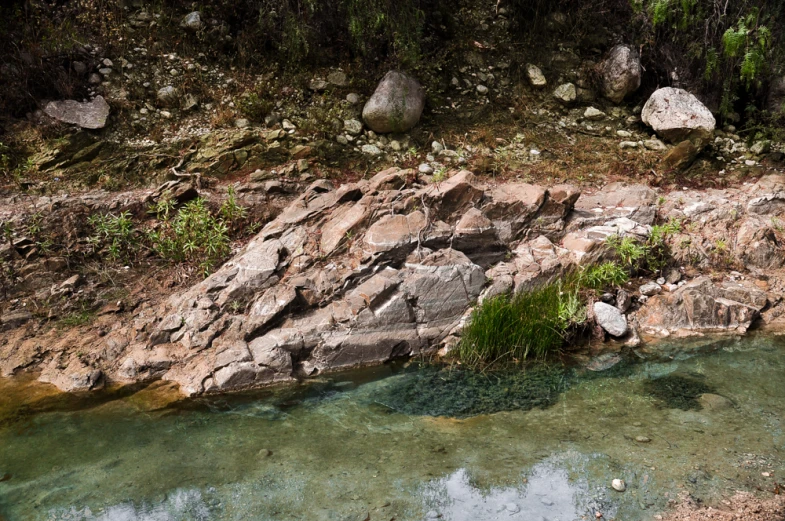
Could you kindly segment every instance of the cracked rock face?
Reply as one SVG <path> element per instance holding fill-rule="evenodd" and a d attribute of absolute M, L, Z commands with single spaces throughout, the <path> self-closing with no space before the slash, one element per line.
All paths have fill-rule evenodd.
<path fill-rule="evenodd" d="M 335 187 L 325 180 L 315 181 L 260 231 L 237 255 L 206 279 L 159 302 L 143 305 L 100 337 L 95 333 L 82 338 L 76 329 L 42 349 L 40 339 L 25 337 L 26 317 L 0 316 L 0 324 L 8 340 L 0 346 L 0 374 L 11 374 L 26 367 L 38 367 L 41 379 L 66 390 L 94 390 L 107 381 L 130 382 L 162 378 L 178 383 L 185 394 L 237 390 L 299 379 L 338 369 L 378 363 L 398 357 L 433 352 L 460 342 L 460 331 L 475 303 L 497 295 L 529 291 L 555 280 L 574 268 L 615 258 L 605 242 L 610 235 L 646 240 L 654 224 L 674 219 L 687 224 L 669 242 L 677 262 L 711 268 L 710 255 L 721 239 L 733 261 L 745 264 L 751 273 L 766 273 L 758 280 L 714 282 L 708 278 L 668 277 L 659 294 L 640 288 L 653 296 L 633 302 L 628 293 L 618 292 L 615 307 L 599 301 L 593 308 L 595 320 L 616 338 L 637 330 L 655 336 L 709 332 L 744 332 L 759 316 L 777 318 L 783 285 L 776 271 L 784 263 L 778 219 L 784 214 L 778 194 L 785 192 L 785 178 L 779 175 L 765 176 L 751 187 L 709 191 L 684 190 L 666 197 L 645 186 L 614 183 L 584 194 L 571 185 L 544 187 L 520 182 L 488 186 L 467 171 L 456 172 L 441 183 L 420 184 L 414 171 L 391 168 L 370 179 Z M 74 355 L 83 345 L 101 353 L 94 363 Z"/>

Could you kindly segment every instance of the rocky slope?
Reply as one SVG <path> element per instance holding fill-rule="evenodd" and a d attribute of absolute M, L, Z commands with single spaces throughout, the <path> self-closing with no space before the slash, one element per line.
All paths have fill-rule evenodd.
<path fill-rule="evenodd" d="M 781 319 L 784 283 L 780 219 L 785 219 L 785 175 L 770 175 L 740 188 L 708 191 L 688 190 L 660 193 L 644 185 L 614 183 L 594 192 L 569 185 L 541 186 L 524 183 L 491 184 L 467 171 L 456 171 L 442 182 L 424 182 L 414 170 L 391 168 L 365 180 L 336 186 L 325 180 L 315 181 L 266 225 L 234 258 L 205 280 L 160 302 L 153 299 L 126 313 L 104 315 L 91 330 L 34 334 L 34 325 L 10 311 L 3 316 L 4 332 L 0 352 L 0 368 L 5 375 L 36 367 L 42 378 L 65 390 L 91 389 L 105 382 L 129 382 L 161 378 L 177 382 L 186 394 L 234 390 L 312 376 L 323 372 L 447 349 L 459 339 L 461 326 L 477 300 L 498 293 L 530 289 L 562 275 L 567 270 L 614 256 L 605 239 L 613 235 L 646 238 L 655 223 L 679 218 L 682 231 L 669 239 L 677 262 L 659 282 L 641 280 L 604 299 L 626 326 L 615 330 L 594 307 L 598 323 L 644 356 L 656 338 L 723 332 L 742 334 L 760 319 L 774 327 Z M 742 271 L 714 272 L 718 257 Z"/>

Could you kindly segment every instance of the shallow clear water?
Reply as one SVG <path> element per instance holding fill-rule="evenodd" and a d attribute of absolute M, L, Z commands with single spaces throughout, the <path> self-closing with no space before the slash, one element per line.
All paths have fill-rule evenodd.
<path fill-rule="evenodd" d="M 673 344 L 666 359 L 643 361 L 602 373 L 565 373 L 564 385 L 556 389 L 546 408 L 510 410 L 460 419 L 404 413 L 390 407 L 391 393 L 418 392 L 407 386 L 425 373 L 384 367 L 341 375 L 298 388 L 176 402 L 173 391 L 162 383 L 139 392 L 106 393 L 84 397 L 56 394 L 48 387 L 23 379 L 0 380 L 0 520 L 95 520 L 108 521 L 163 520 L 480 520 L 573 521 L 602 512 L 606 519 L 650 520 L 683 491 L 709 502 L 732 490 L 770 490 L 785 471 L 782 455 L 785 450 L 785 339 L 759 337 L 701 347 Z M 651 393 L 651 379 L 680 376 L 709 388 L 732 402 L 727 408 L 678 408 Z M 504 396 L 510 384 L 487 380 L 492 396 Z M 621 493 L 610 488 L 612 478 L 625 479 L 628 489 Z M 431 390 L 427 401 L 438 401 L 438 393 Z M 652 440 L 646 444 L 635 440 L 640 435 Z M 438 390 L 438 378 L 428 383 Z"/>

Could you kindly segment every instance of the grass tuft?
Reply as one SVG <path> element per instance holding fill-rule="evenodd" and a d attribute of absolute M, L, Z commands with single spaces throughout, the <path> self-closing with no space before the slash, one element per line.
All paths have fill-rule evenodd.
<path fill-rule="evenodd" d="M 462 340 L 457 349 L 457 357 L 462 363 L 472 366 L 509 362 L 517 363 L 532 358 L 542 359 L 560 350 L 571 330 L 585 322 L 587 318 L 585 303 L 588 292 L 596 292 L 624 284 L 628 279 L 628 271 L 612 261 L 570 272 L 559 280 L 530 291 L 511 295 L 501 295 L 488 299 L 476 307 L 463 331 Z"/>

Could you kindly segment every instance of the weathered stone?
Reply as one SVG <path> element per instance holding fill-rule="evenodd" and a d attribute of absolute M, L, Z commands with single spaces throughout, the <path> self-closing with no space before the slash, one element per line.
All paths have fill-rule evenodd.
<path fill-rule="evenodd" d="M 557 100 L 564 104 L 571 104 L 576 100 L 577 96 L 577 91 L 575 85 L 571 83 L 568 83 L 561 85 L 554 90 L 553 95 Z"/>
<path fill-rule="evenodd" d="M 685 90 L 669 87 L 665 87 L 654 92 L 645 105 L 641 114 L 642 121 L 653 128 L 660 136 L 674 143 L 679 143 L 685 140 L 692 141 L 700 146 L 706 144 L 710 141 L 716 125 L 716 120 L 710 111 L 693 95 Z"/>
<path fill-rule="evenodd" d="M 322 234 L 320 243 L 323 254 L 328 255 L 334 252 L 342 242 L 351 240 L 350 234 L 367 219 L 370 212 L 368 201 L 363 200 L 353 205 L 344 207 L 333 213 L 331 218 L 322 228 Z"/>
<path fill-rule="evenodd" d="M 687 169 L 693 163 L 700 153 L 701 148 L 689 140 L 684 140 L 666 154 L 662 160 L 662 166 L 667 170 L 682 171 Z"/>
<path fill-rule="evenodd" d="M 427 224 L 425 216 L 422 212 L 416 211 L 408 215 L 389 215 L 382 218 L 371 226 L 365 235 L 364 242 L 366 250 L 373 254 L 384 253 L 389 253 L 405 257 L 421 238 L 421 234 Z"/>
<path fill-rule="evenodd" d="M 634 92 L 641 86 L 641 66 L 639 54 L 635 49 L 627 45 L 617 45 L 611 49 L 601 68 L 602 82 L 602 88 L 604 96 L 615 103 L 619 103 L 628 95 Z"/>
<path fill-rule="evenodd" d="M 406 132 L 412 128 L 418 123 L 425 104 L 425 91 L 416 80 L 400 72 L 390 71 L 381 81 L 363 109 L 362 117 L 368 127 L 377 133 Z"/>
<path fill-rule="evenodd" d="M 344 120 L 344 130 L 352 135 L 358 135 L 362 132 L 363 126 L 362 122 L 355 119 Z"/>
<path fill-rule="evenodd" d="M 706 393 L 698 396 L 698 401 L 703 409 L 708 410 L 725 410 L 733 407 L 733 403 L 729 399 L 719 395 L 710 393 Z"/>
<path fill-rule="evenodd" d="M 348 82 L 347 76 L 344 72 L 339 70 L 335 70 L 330 72 L 327 76 L 327 81 L 331 84 L 341 87 L 346 86 Z"/>
<path fill-rule="evenodd" d="M 656 334 L 664 331 L 675 332 L 679 330 L 698 331 L 746 331 L 759 314 L 767 299 L 765 293 L 756 288 L 750 288 L 736 284 L 715 285 L 708 277 L 700 277 L 672 292 L 651 297 L 637 315 L 639 323 L 646 331 Z"/>
<path fill-rule="evenodd" d="M 785 191 L 766 194 L 750 199 L 747 205 L 747 210 L 750 214 L 767 215 L 772 215 L 777 216 L 785 214 Z"/>
<path fill-rule="evenodd" d="M 528 64 L 526 67 L 527 77 L 531 85 L 536 88 L 543 88 L 547 85 L 547 81 L 545 77 L 540 68 L 532 64 Z"/>
<path fill-rule="evenodd" d="M 446 219 L 458 212 L 462 212 L 476 205 L 483 196 L 483 190 L 478 187 L 475 176 L 467 170 L 462 170 L 441 183 L 429 185 L 422 193 L 429 205 L 436 206 L 436 217 Z"/>
<path fill-rule="evenodd" d="M 44 110 L 47 115 L 62 122 L 70 124 L 74 124 L 82 128 L 93 129 L 99 129 L 104 127 L 110 112 L 110 107 L 103 97 L 99 95 L 90 102 L 81 103 L 73 100 L 55 101 L 48 103 Z"/>
<path fill-rule="evenodd" d="M 23 310 L 19 311 L 15 311 L 6 313 L 0 316 L 0 325 L 1 325 L 7 328 L 12 328 L 17 327 L 27 322 L 32 319 L 32 315 L 30 312 Z"/>
<path fill-rule="evenodd" d="M 756 268 L 779 268 L 785 264 L 785 256 L 782 249 L 778 243 L 775 232 L 770 226 L 771 222 L 757 216 L 749 216 L 742 221 L 737 231 L 734 249 L 739 259 L 747 265 Z"/>
<path fill-rule="evenodd" d="M 662 292 L 662 287 L 655 282 L 648 282 L 640 287 L 639 290 L 640 294 L 646 296 L 653 296 Z"/>
<path fill-rule="evenodd" d="M 183 19 L 180 25 L 184 28 L 194 31 L 201 30 L 204 24 L 201 18 L 201 13 L 197 10 L 186 15 Z"/>
<path fill-rule="evenodd" d="M 623 290 L 619 290 L 616 295 L 616 306 L 620 312 L 625 313 L 628 311 L 632 303 L 632 297 L 627 291 Z"/>
<path fill-rule="evenodd" d="M 607 332 L 613 336 L 620 337 L 627 333 L 628 327 L 626 318 L 618 308 L 602 302 L 595 302 L 593 306 L 593 311 L 598 324 Z"/>
<path fill-rule="evenodd" d="M 583 117 L 588 120 L 595 121 L 603 119 L 607 115 L 600 110 L 593 107 L 588 107 L 585 111 Z"/>

